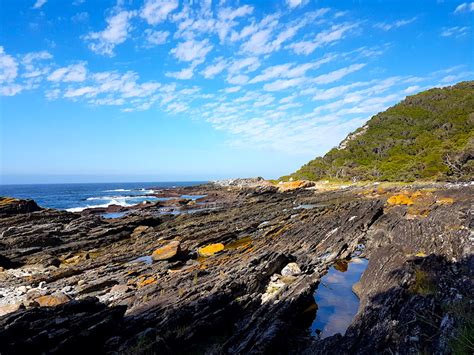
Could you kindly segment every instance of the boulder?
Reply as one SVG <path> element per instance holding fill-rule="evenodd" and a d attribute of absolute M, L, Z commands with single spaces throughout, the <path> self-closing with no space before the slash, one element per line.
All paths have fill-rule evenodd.
<path fill-rule="evenodd" d="M 48 295 L 41 296 L 35 299 L 35 300 L 39 305 L 41 307 L 50 307 L 59 305 L 65 303 L 69 302 L 71 299 L 69 296 L 62 292 L 55 292 L 55 293 Z"/>
<path fill-rule="evenodd" d="M 288 264 L 282 269 L 281 274 L 283 276 L 296 276 L 300 274 L 301 274 L 301 270 L 299 266 L 295 263 L 293 262 Z"/>
<path fill-rule="evenodd" d="M 168 260 L 176 256 L 180 251 L 180 242 L 178 241 L 171 241 L 171 242 L 162 247 L 157 249 L 153 252 L 151 258 L 152 256 L 153 261 L 157 261 Z"/>
<path fill-rule="evenodd" d="M 0 216 L 9 216 L 19 214 L 29 213 L 42 210 L 41 209 L 34 200 L 22 200 L 13 198 L 5 197 L 0 197 Z"/>

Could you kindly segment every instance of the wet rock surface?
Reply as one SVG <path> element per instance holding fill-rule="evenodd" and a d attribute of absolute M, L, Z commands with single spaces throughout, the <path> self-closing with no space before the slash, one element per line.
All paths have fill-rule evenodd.
<path fill-rule="evenodd" d="M 397 353 L 449 352 L 456 346 L 463 346 L 461 334 L 473 311 L 473 285 L 472 186 L 425 185 L 383 188 L 377 186 L 347 187 L 325 192 L 310 184 L 295 184 L 280 190 L 266 183 L 260 187 L 210 184 L 191 188 L 170 189 L 158 193 L 162 197 L 190 195 L 203 196 L 190 205 L 179 203 L 179 214 L 164 214 L 160 203 L 130 210 L 123 218 L 105 219 L 94 213 L 73 213 L 48 209 L 1 207 L 0 221 L 0 315 L 0 353 L 56 353 L 86 351 L 97 353 L 348 353 L 387 352 Z M 368 266 L 356 288 L 361 306 L 346 334 L 332 336 L 321 340 L 311 336 L 309 328 L 314 317 L 314 290 L 330 266 L 354 253 L 370 260 Z"/>

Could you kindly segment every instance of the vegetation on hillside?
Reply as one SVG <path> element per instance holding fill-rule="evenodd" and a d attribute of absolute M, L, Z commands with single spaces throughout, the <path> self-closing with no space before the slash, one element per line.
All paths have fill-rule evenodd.
<path fill-rule="evenodd" d="M 431 89 L 408 97 L 400 103 L 373 117 L 365 125 L 348 136 L 338 148 L 334 148 L 323 157 L 319 157 L 311 161 L 292 174 L 281 178 L 283 180 L 296 179 L 319 180 L 323 179 L 342 180 L 412 181 L 417 180 L 472 180 L 474 176 L 474 81 L 466 81 L 450 87 Z"/>

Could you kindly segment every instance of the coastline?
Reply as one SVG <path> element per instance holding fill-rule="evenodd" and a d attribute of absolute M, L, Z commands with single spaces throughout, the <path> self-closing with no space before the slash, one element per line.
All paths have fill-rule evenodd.
<path fill-rule="evenodd" d="M 78 329 L 87 329 L 95 335 L 88 346 L 101 352 L 142 351 L 165 348 L 170 352 L 185 352 L 195 347 L 219 349 L 228 353 L 269 351 L 276 348 L 305 353 L 349 351 L 356 341 L 361 350 L 387 347 L 407 352 L 423 349 L 442 350 L 447 346 L 441 339 L 434 343 L 421 336 L 413 341 L 413 323 L 421 333 L 432 331 L 410 311 L 433 312 L 433 322 L 456 315 L 442 307 L 452 302 L 452 291 L 468 301 L 473 287 L 467 281 L 472 254 L 469 230 L 470 217 L 466 214 L 474 187 L 470 184 L 425 183 L 407 184 L 344 184 L 300 182 L 277 184 L 252 180 L 237 180 L 233 183 L 218 183 L 164 190 L 158 196 L 176 198 L 127 209 L 128 213 L 120 218 L 104 219 L 95 211 L 71 212 L 22 206 L 14 201 L 0 203 L 2 250 L 0 278 L 3 286 L 0 302 L 0 339 L 8 339 L 0 346 L 18 350 L 41 349 L 45 351 L 66 351 L 78 338 Z M 345 334 L 319 339 L 310 334 L 310 326 L 317 314 L 313 294 L 321 279 L 334 264 L 355 254 L 370 261 L 367 268 L 355 289 L 361 306 Z M 26 315 L 34 321 L 15 329 L 8 326 Z M 47 342 L 37 343 L 35 336 L 46 329 L 51 335 Z M 456 331 L 455 323 L 443 330 L 444 338 Z M 182 199 L 181 195 L 206 195 L 196 200 Z M 164 207 L 177 208 L 181 213 L 162 213 Z M 399 319 L 406 320 L 388 328 L 387 322 Z M 106 329 L 97 327 L 105 321 Z M 63 325 L 54 322 L 64 318 Z"/>

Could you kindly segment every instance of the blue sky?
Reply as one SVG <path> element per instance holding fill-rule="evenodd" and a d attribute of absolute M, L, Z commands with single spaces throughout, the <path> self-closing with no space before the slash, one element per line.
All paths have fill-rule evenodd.
<path fill-rule="evenodd" d="M 434 86 L 441 87 L 474 78 L 472 25 L 474 16 L 474 2 L 452 1 L 333 1 L 317 0 L 240 1 L 125 0 L 121 1 L 64 0 L 0 0 L 0 157 L 1 183 L 196 180 L 258 175 L 271 178 L 290 173 L 315 156 L 323 154 L 376 113 L 394 104 L 406 96 Z"/>

